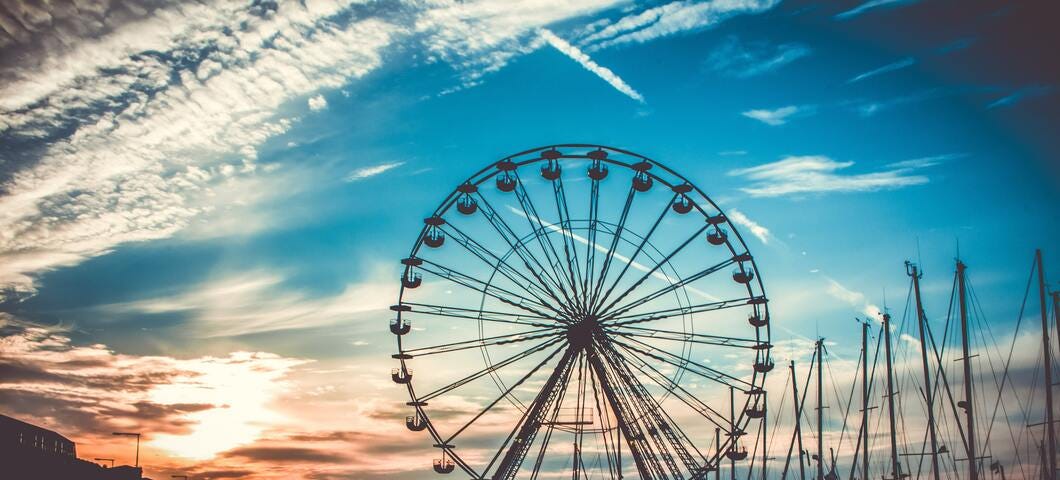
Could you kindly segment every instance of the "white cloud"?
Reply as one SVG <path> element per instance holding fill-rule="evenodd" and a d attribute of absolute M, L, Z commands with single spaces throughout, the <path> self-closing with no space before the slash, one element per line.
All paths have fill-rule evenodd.
<path fill-rule="evenodd" d="M 966 157 L 968 154 L 960 153 L 953 153 L 949 154 L 945 154 L 909 159 L 891 163 L 886 166 L 893 168 L 905 168 L 909 169 L 924 168 L 938 165 L 945 162 Z"/>
<path fill-rule="evenodd" d="M 615 74 L 608 68 L 600 66 L 581 50 L 560 38 L 547 29 L 540 29 L 540 36 L 550 45 L 562 53 L 575 61 L 587 70 L 591 72 L 606 82 L 621 93 L 639 102 L 643 103 L 644 99 L 642 95 L 631 87 L 622 79 Z"/>
<path fill-rule="evenodd" d="M 701 30 L 717 24 L 730 17 L 741 14 L 752 14 L 768 10 L 777 4 L 780 0 L 710 0 L 702 2 L 684 1 L 676 1 L 647 9 L 620 19 L 581 40 L 580 44 L 587 45 L 592 44 L 591 50 L 632 43 L 644 43 L 659 38 L 681 33 Z"/>
<path fill-rule="evenodd" d="M 385 310 L 397 296 L 397 281 L 391 281 L 390 270 L 378 269 L 377 279 L 350 284 L 336 296 L 313 297 L 284 285 L 285 277 L 279 273 L 267 271 L 253 271 L 222 276 L 195 286 L 183 293 L 101 307 L 111 313 L 157 314 L 180 313 L 188 315 L 193 333 L 203 337 L 221 337 L 324 326 L 347 321 L 357 314 Z"/>
<path fill-rule="evenodd" d="M 372 166 L 360 168 L 350 173 L 346 178 L 346 182 L 353 182 L 369 178 L 383 173 L 406 164 L 403 162 L 391 162 Z"/>
<path fill-rule="evenodd" d="M 828 283 L 826 291 L 829 295 L 851 306 L 859 309 L 862 314 L 875 321 L 882 322 L 882 310 L 875 304 L 867 301 L 866 297 L 863 293 L 849 289 L 832 278 L 824 277 Z"/>
<path fill-rule="evenodd" d="M 751 186 L 740 188 L 744 192 L 756 197 L 769 197 L 805 193 L 856 192 L 898 188 L 926 183 L 930 180 L 926 176 L 911 174 L 912 168 L 896 168 L 872 173 L 844 175 L 837 172 L 852 166 L 855 162 L 839 162 L 824 156 L 789 156 L 779 161 L 748 168 L 730 171 L 729 175 L 744 177 L 752 181 Z"/>
<path fill-rule="evenodd" d="M 71 116 L 66 110 L 110 102 L 130 92 L 132 101 L 88 118 L 71 136 L 52 142 L 37 163 L 15 173 L 0 202 L 0 289 L 31 292 L 34 273 L 77 263 L 83 258 L 105 253 L 120 243 L 165 238 L 184 228 L 190 220 L 214 208 L 206 201 L 232 176 L 258 174 L 256 146 L 288 129 L 292 121 L 276 115 L 281 104 L 323 88 L 340 86 L 380 66 L 380 50 L 390 43 L 395 26 L 373 19 L 343 23 L 325 21 L 341 4 L 320 10 L 284 1 L 272 15 L 264 16 L 225 7 L 204 11 L 198 5 L 123 26 L 106 38 L 84 42 L 75 52 L 92 46 L 94 55 L 83 54 L 77 70 L 24 68 L 16 72 L 38 86 L 5 98 L 2 127 L 15 136 L 32 126 Z M 176 52 L 201 49 L 205 42 L 217 46 L 212 61 L 226 67 L 219 71 L 211 64 L 208 75 L 180 65 L 161 64 L 151 56 L 131 55 L 127 49 L 152 48 Z M 41 108 L 8 109 L 47 98 Z M 130 73 L 114 75 L 97 73 L 104 68 Z M 143 31 L 162 27 L 166 35 Z M 107 38 L 125 46 L 118 50 Z M 76 83 L 66 77 L 81 75 Z"/>
<path fill-rule="evenodd" d="M 774 110 L 762 109 L 754 109 L 742 112 L 743 116 L 757 120 L 771 126 L 778 126 L 787 123 L 789 117 L 793 116 L 800 112 L 800 108 L 796 106 L 786 106 Z"/>
<path fill-rule="evenodd" d="M 910 56 L 906 58 L 860 74 L 850 79 L 847 83 L 854 83 L 882 74 L 887 73 L 909 67 L 915 64 L 916 60 Z"/>
<path fill-rule="evenodd" d="M 764 244 L 768 244 L 770 239 L 772 236 L 768 228 L 765 227 L 752 220 L 742 212 L 734 208 L 728 210 L 727 217 L 736 224 L 747 227 L 750 232 Z"/>
<path fill-rule="evenodd" d="M 849 10 L 844 11 L 836 15 L 835 18 L 843 20 L 855 17 L 873 9 L 890 6 L 896 6 L 904 4 L 914 3 L 919 0 L 870 0 L 855 7 Z"/>
<path fill-rule="evenodd" d="M 711 52 L 706 62 L 707 66 L 715 71 L 728 76 L 738 78 L 747 78 L 767 73 L 778 69 L 810 54 L 810 48 L 804 45 L 792 43 L 774 45 L 765 41 L 759 41 L 745 42 L 734 36 L 729 36 L 721 45 Z"/>
<path fill-rule="evenodd" d="M 327 101 L 321 93 L 317 95 L 309 98 L 307 102 L 309 107 L 311 111 L 319 111 L 325 109 L 328 105 Z"/>
<path fill-rule="evenodd" d="M 991 109 L 1013 105 L 1026 99 L 1043 96 L 1049 93 L 1051 88 L 1043 86 L 1030 86 L 1015 91 L 1010 94 L 996 100 L 988 104 L 985 108 Z"/>

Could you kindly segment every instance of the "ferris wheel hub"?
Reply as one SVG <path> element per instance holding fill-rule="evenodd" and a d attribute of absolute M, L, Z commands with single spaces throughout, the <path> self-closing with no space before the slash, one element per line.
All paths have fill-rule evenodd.
<path fill-rule="evenodd" d="M 588 348 L 592 343 L 593 336 L 597 333 L 602 331 L 599 321 L 595 316 L 587 315 L 569 327 L 567 331 L 567 339 L 572 348 L 579 349 Z"/>

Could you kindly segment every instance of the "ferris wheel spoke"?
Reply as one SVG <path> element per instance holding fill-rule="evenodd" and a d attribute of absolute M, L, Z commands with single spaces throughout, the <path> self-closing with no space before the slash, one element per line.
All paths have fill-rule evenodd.
<path fill-rule="evenodd" d="M 588 311 L 588 303 L 589 294 L 594 284 L 593 278 L 594 274 L 596 254 L 599 213 L 599 190 L 600 180 L 593 178 L 591 182 L 589 208 L 588 230 L 587 234 L 585 266 L 582 289 L 582 294 L 581 299 L 583 311 Z"/>
<path fill-rule="evenodd" d="M 548 356 L 501 393 L 500 395 L 481 410 L 443 442 L 444 445 L 448 445 L 473 424 L 495 406 L 503 399 L 507 397 L 518 387 L 549 362 L 561 351 L 565 351 L 565 346 L 561 346 L 550 353 Z M 488 471 L 493 462 L 482 471 Z M 562 365 L 562 358 L 566 358 L 567 352 L 560 360 Z"/>
<path fill-rule="evenodd" d="M 513 306 L 532 313 L 540 317 L 550 317 L 540 309 L 555 311 L 559 316 L 554 318 L 559 321 L 564 321 L 565 314 L 556 310 L 548 304 L 543 304 L 500 287 L 496 286 L 474 277 L 433 262 L 424 260 L 424 264 L 419 268 L 424 271 L 456 283 L 472 290 L 477 291 Z M 428 268 L 428 264 L 436 268 Z"/>
<path fill-rule="evenodd" d="M 562 331 L 558 331 L 554 328 L 536 330 L 463 341 L 407 350 L 403 350 L 402 353 L 414 357 L 421 357 L 454 352 L 468 349 L 519 343 L 527 341 L 555 337 L 566 333 Z"/>
<path fill-rule="evenodd" d="M 576 246 L 574 242 L 574 236 L 571 230 L 571 220 L 565 192 L 563 185 L 562 178 L 557 178 L 553 183 L 553 190 L 559 221 L 559 225 L 561 236 L 563 240 L 564 254 L 567 264 L 568 275 L 571 277 L 572 285 L 576 288 L 582 281 L 583 274 L 582 274 Z M 575 295 L 579 294 L 576 290 Z M 584 295 L 584 292 L 579 293 Z"/>
<path fill-rule="evenodd" d="M 615 298 L 605 307 L 599 310 L 598 315 L 602 317 L 606 316 L 612 307 L 613 307 L 630 293 L 637 289 L 643 282 L 649 278 L 693 241 L 697 239 L 707 228 L 706 223 L 669 254 L 646 272 L 635 282 L 622 293 Z"/>
<path fill-rule="evenodd" d="M 757 339 L 702 334 L 622 325 L 620 330 L 609 328 L 605 330 L 616 335 L 684 342 L 689 342 L 708 345 L 750 349 L 761 349 L 764 344 Z"/>
<path fill-rule="evenodd" d="M 728 259 L 675 282 L 671 281 L 669 285 L 663 287 L 651 293 L 616 308 L 609 316 L 619 316 L 633 309 L 657 299 L 662 296 L 677 290 L 703 278 L 713 274 L 735 263 L 734 259 Z"/>
<path fill-rule="evenodd" d="M 615 414 L 617 424 L 621 433 L 620 443 L 623 437 L 629 449 L 640 478 L 651 478 L 665 479 L 667 476 L 651 444 L 642 433 L 640 428 L 636 423 L 637 415 L 633 413 L 633 407 L 623 393 L 621 383 L 615 379 L 605 363 L 594 348 L 587 355 L 590 365 L 600 382 L 600 386 L 608 405 Z"/>
<path fill-rule="evenodd" d="M 554 338 L 540 343 L 516 354 L 508 357 L 496 363 L 490 365 L 480 370 L 422 396 L 418 397 L 418 401 L 426 402 L 441 395 L 445 394 L 485 376 L 498 371 L 505 367 L 546 349 L 559 343 L 560 339 Z"/>
<path fill-rule="evenodd" d="M 726 416 L 712 408 L 692 393 L 648 362 L 637 356 L 635 351 L 628 349 L 625 345 L 615 344 L 631 353 L 629 357 L 636 360 L 631 362 L 636 368 L 660 387 L 672 393 L 690 408 L 705 419 L 727 432 L 729 431 L 729 420 Z"/>
<path fill-rule="evenodd" d="M 611 341 L 641 354 L 669 364 L 678 368 L 723 385 L 733 387 L 745 391 L 754 387 L 751 383 L 691 360 L 679 356 L 631 337 L 625 337 L 625 342 L 613 338 Z"/>
<path fill-rule="evenodd" d="M 576 352 L 569 347 L 552 373 L 532 403 L 528 405 L 524 414 L 493 457 L 489 464 L 484 470 L 488 472 L 493 465 L 497 463 L 497 469 L 492 478 L 496 480 L 512 480 L 517 472 L 543 423 L 544 414 L 549 411 L 565 391 L 572 371 L 573 360 Z"/>
<path fill-rule="evenodd" d="M 496 268 L 499 273 L 524 291 L 542 305 L 548 305 L 552 303 L 544 298 L 551 297 L 549 293 L 537 285 L 537 283 L 518 269 L 505 261 L 505 259 L 498 256 L 465 233 L 451 224 L 446 224 L 442 229 L 446 232 L 458 243 L 490 267 Z M 553 307 L 548 308 L 560 315 L 566 314 Z"/>
<path fill-rule="evenodd" d="M 617 447 L 617 441 L 621 440 L 612 437 L 611 431 L 616 430 L 611 424 L 611 418 L 604 406 L 606 403 L 606 399 L 601 400 L 602 392 L 598 385 L 599 380 L 595 372 L 590 366 L 589 371 L 590 381 L 590 385 L 592 389 L 594 403 L 601 426 L 601 430 L 600 434 L 604 445 L 605 455 L 607 459 L 609 474 L 612 479 L 617 479 L 621 477 L 621 459 Z M 588 364 L 588 357 L 586 361 Z"/>
<path fill-rule="evenodd" d="M 538 259 L 530 252 L 503 218 L 497 212 L 483 195 L 478 191 L 479 209 L 483 215 L 512 250 L 523 262 L 526 268 L 536 279 L 553 300 L 566 309 L 566 305 L 555 292 L 553 287 L 560 285 L 558 280 L 550 276 Z M 568 314 L 575 314 L 572 310 Z"/>
<path fill-rule="evenodd" d="M 691 315 L 701 313 L 745 306 L 754 300 L 754 296 L 693 305 L 683 306 L 660 310 L 616 317 L 604 317 L 599 320 L 604 325 L 610 327 L 616 327 L 671 318 L 677 316 Z"/>
<path fill-rule="evenodd" d="M 415 308 L 414 313 L 451 318 L 458 318 L 500 323 L 514 324 L 545 328 L 555 328 L 559 326 L 555 321 L 554 317 L 546 317 L 517 313 L 503 312 L 456 307 L 412 302 L 403 302 L 403 304 Z M 545 323 L 541 321 L 547 321 L 553 323 Z"/>
<path fill-rule="evenodd" d="M 677 457 L 688 471 L 694 475 L 703 470 L 703 468 L 693 455 L 693 452 L 705 465 L 708 461 L 695 444 L 673 419 L 657 400 L 637 379 L 634 373 L 630 368 L 631 363 L 612 344 L 605 347 L 611 354 L 618 357 L 617 366 L 625 371 L 625 378 L 631 391 L 636 395 L 649 418 L 654 421 L 657 431 L 661 430 L 664 441 L 659 443 L 667 446 Z"/>
<path fill-rule="evenodd" d="M 574 304 L 572 296 L 577 297 L 576 285 L 563 281 L 572 282 L 571 276 L 562 273 L 556 268 L 560 263 L 559 255 L 551 238 L 548 234 L 549 226 L 542 221 L 531 198 L 527 193 L 520 176 L 515 172 L 516 184 L 515 195 L 523 210 L 519 215 L 526 217 L 530 228 L 544 256 L 556 279 L 560 292 L 569 304 Z"/>
<path fill-rule="evenodd" d="M 613 232 L 612 240 L 605 255 L 603 264 L 594 286 L 592 294 L 589 301 L 589 305 L 595 305 L 601 293 L 604 282 L 613 260 L 627 220 L 636 191 L 631 182 L 631 185 L 617 225 Z"/>
<path fill-rule="evenodd" d="M 530 478 L 532 480 L 536 480 L 539 474 L 544 461 L 546 452 L 557 423 L 560 411 L 558 403 L 553 409 L 548 421 L 545 424 L 545 430 L 539 451 L 534 463 Z"/>
<path fill-rule="evenodd" d="M 669 211 L 674 200 L 678 199 L 676 193 L 663 209 L 649 230 L 643 237 L 638 246 L 630 257 L 624 261 L 625 265 L 605 293 L 599 298 L 597 303 L 593 305 L 592 311 L 599 316 L 600 307 L 610 296 L 630 267 L 636 263 L 636 258 L 644 248 L 649 243 L 650 239 Z"/>
<path fill-rule="evenodd" d="M 683 475 L 671 454 L 671 450 L 681 457 L 681 446 L 674 443 L 667 425 L 658 415 L 657 411 L 660 407 L 635 379 L 624 358 L 614 348 L 607 344 L 602 344 L 601 349 L 604 357 L 608 359 L 617 381 L 631 400 L 627 404 L 627 410 L 635 416 L 628 419 L 641 424 L 639 435 L 650 439 L 649 446 L 654 444 L 654 449 L 649 449 L 649 453 L 658 450 L 656 461 L 661 459 L 666 471 L 675 479 L 682 479 Z"/>

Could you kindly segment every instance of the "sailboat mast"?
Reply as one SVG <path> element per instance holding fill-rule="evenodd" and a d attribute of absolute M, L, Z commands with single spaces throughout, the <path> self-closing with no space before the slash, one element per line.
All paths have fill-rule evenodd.
<path fill-rule="evenodd" d="M 862 420 L 861 430 L 863 438 L 862 445 L 862 480 L 869 480 L 869 475 L 868 471 L 869 465 L 868 459 L 869 447 L 868 423 L 869 401 L 868 353 L 867 352 L 869 325 L 868 323 L 862 323 Z"/>
<path fill-rule="evenodd" d="M 894 398 L 892 359 L 890 331 L 890 315 L 884 312 L 883 317 L 883 325 L 885 348 L 885 353 L 887 380 L 887 393 L 890 431 L 889 432 L 891 451 L 892 477 L 895 480 L 901 479 L 900 467 L 898 459 L 896 432 L 896 424 Z"/>
<path fill-rule="evenodd" d="M 1046 429 L 1047 467 L 1046 478 L 1050 480 L 1056 480 L 1056 444 L 1053 411 L 1053 399 L 1052 360 L 1047 309 L 1045 280 L 1041 250 L 1039 248 L 1036 252 L 1036 261 L 1038 273 L 1040 303 L 1042 327 L 1043 354 L 1046 400 Z"/>
<path fill-rule="evenodd" d="M 966 448 L 967 452 L 969 469 L 968 480 L 978 480 L 976 449 L 975 435 L 973 391 L 970 353 L 969 348 L 969 337 L 967 315 L 965 275 L 966 265 L 958 259 L 957 264 L 957 271 L 960 319 L 962 336 L 963 372 L 964 377 L 965 403 L 967 442 Z"/>
<path fill-rule="evenodd" d="M 823 435 L 823 406 L 822 402 L 823 396 L 822 353 L 823 338 L 819 338 L 817 345 L 817 350 L 816 354 L 817 360 L 817 461 L 818 473 L 817 480 L 824 480 Z"/>
<path fill-rule="evenodd" d="M 927 409 L 927 415 L 928 429 L 931 446 L 932 475 L 934 480 L 940 480 L 940 474 L 938 458 L 938 446 L 933 407 L 933 390 L 930 377 L 930 369 L 927 352 L 927 347 L 925 331 L 928 327 L 925 313 L 923 308 L 919 283 L 922 274 L 916 265 L 906 261 L 907 272 L 912 278 L 919 329 L 919 339 L 921 347 L 923 374 L 924 381 L 923 385 Z"/>
<path fill-rule="evenodd" d="M 789 366 L 791 372 L 792 382 L 792 389 L 795 413 L 795 433 L 799 455 L 800 480 L 806 480 L 806 474 L 803 459 L 803 443 L 801 427 L 802 410 L 798 393 L 798 380 L 796 374 L 794 361 L 790 361 Z"/>

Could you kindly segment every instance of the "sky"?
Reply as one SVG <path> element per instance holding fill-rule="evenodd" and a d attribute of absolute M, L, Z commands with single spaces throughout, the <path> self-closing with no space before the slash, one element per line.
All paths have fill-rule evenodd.
<path fill-rule="evenodd" d="M 672 169 L 715 201 L 753 258 L 769 304 L 775 361 L 808 360 L 816 337 L 823 336 L 839 376 L 855 371 L 860 345 L 859 318 L 877 324 L 879 311 L 908 315 L 906 259 L 921 266 L 925 308 L 934 329 L 943 330 L 957 257 L 966 262 L 982 320 L 998 338 L 981 340 L 1000 360 L 1017 342 L 1015 365 L 1034 370 L 1036 293 L 1020 308 L 1036 247 L 1043 249 L 1050 290 L 1060 290 L 1060 150 L 1056 6 L 1044 1 L 867 0 L 832 2 L 774 0 L 630 1 L 215 1 L 2 1 L 0 9 L 0 412 L 56 430 L 76 441 L 82 458 L 111 457 L 130 464 L 133 445 L 112 431 L 143 431 L 141 461 L 154 479 L 185 473 L 200 478 L 423 478 L 437 454 L 426 434 L 405 429 L 408 393 L 389 379 L 396 344 L 385 324 L 399 295 L 401 264 L 420 236 L 424 221 L 466 178 L 512 154 L 554 144 L 600 144 L 638 153 Z M 895 329 L 905 362 L 920 357 L 914 329 L 904 321 Z M 471 372 L 470 360 L 417 366 L 437 377 Z M 603 211 L 615 216 L 624 198 L 625 187 L 601 189 Z M 563 166 L 572 189 L 587 188 L 583 163 Z M 425 272 L 425 292 L 449 294 Z M 771 387 L 785 388 L 784 368 L 769 375 Z M 829 423 L 828 437 L 839 438 L 841 425 Z M 536 193 L 548 186 L 533 171 Z M 453 238 L 441 250 L 457 256 Z"/>

